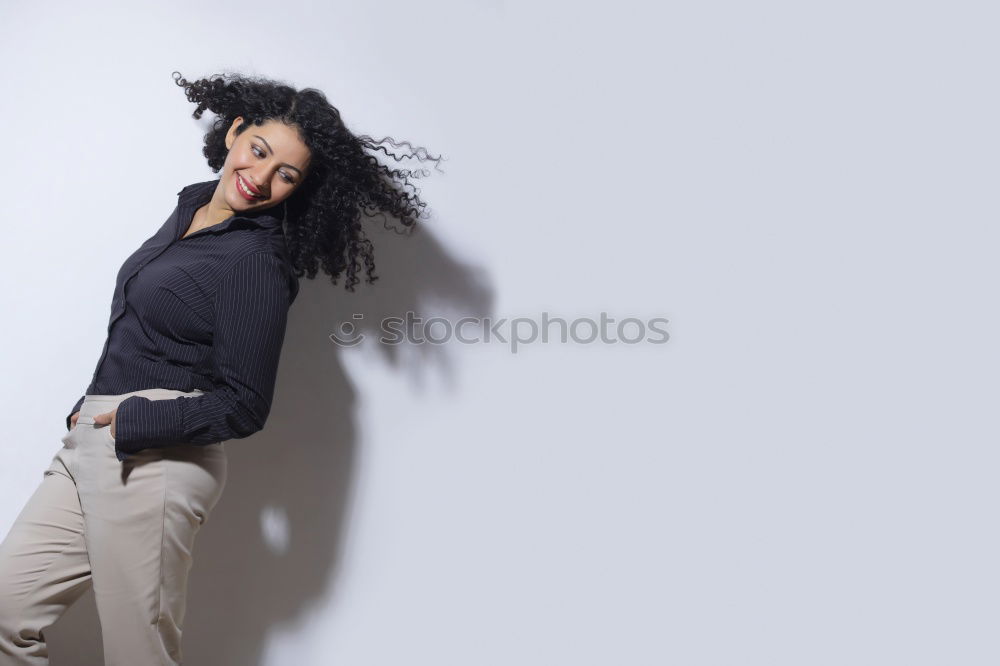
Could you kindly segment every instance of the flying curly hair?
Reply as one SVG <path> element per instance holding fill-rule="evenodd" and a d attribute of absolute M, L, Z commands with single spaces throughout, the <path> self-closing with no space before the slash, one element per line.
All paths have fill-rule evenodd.
<path fill-rule="evenodd" d="M 184 88 L 188 101 L 198 104 L 192 115 L 199 120 L 206 109 L 217 116 L 210 130 L 205 134 L 203 152 L 213 173 L 222 170 L 228 152 L 224 139 L 235 117 L 242 116 L 246 121 L 236 129 L 237 134 L 273 119 L 295 129 L 310 152 L 310 169 L 298 189 L 285 201 L 284 235 L 296 277 L 315 278 L 320 265 L 336 286 L 340 274 L 346 274 L 345 288 L 353 293 L 358 271 L 364 267 L 368 284 L 377 280 L 372 243 L 365 235 L 362 218 L 378 216 L 395 218 L 404 226 L 403 233 L 411 233 L 426 206 L 409 180 L 429 175 L 425 168 L 417 171 L 387 167 L 372 154 L 380 151 L 398 162 L 410 158 L 440 162 L 442 158 L 428 155 L 426 149 L 388 137 L 378 140 L 366 135 L 355 135 L 346 127 L 337 108 L 330 104 L 322 91 L 310 87 L 298 90 L 282 81 L 233 73 L 219 74 L 189 82 L 173 71 L 174 83 Z M 395 149 L 404 144 L 413 152 L 392 152 L 383 146 L 386 142 Z"/>

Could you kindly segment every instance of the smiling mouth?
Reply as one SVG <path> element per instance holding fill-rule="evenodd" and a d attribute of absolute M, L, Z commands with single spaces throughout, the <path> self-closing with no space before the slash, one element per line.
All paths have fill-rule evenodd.
<path fill-rule="evenodd" d="M 256 193 L 252 190 L 250 188 L 239 173 L 235 173 L 236 179 L 237 189 L 243 197 L 249 200 L 261 200 L 265 197 Z"/>

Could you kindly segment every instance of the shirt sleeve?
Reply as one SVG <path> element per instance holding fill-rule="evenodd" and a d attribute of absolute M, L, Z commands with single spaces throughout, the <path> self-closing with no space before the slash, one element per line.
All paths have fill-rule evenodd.
<path fill-rule="evenodd" d="M 81 396 L 74 406 L 66 416 L 66 422 L 67 430 L 71 430 L 72 428 L 71 418 L 73 414 L 80 410 L 86 396 Z"/>
<path fill-rule="evenodd" d="M 181 443 L 208 444 L 249 436 L 263 428 L 271 407 L 280 354 L 284 338 L 292 288 L 288 269 L 281 258 L 268 252 L 258 252 L 241 259 L 223 279 L 216 294 L 213 339 L 214 389 L 201 395 L 162 400 L 151 400 L 143 396 L 132 396 L 119 403 L 115 423 L 116 451 L 132 453 L 148 448 L 170 446 Z"/>

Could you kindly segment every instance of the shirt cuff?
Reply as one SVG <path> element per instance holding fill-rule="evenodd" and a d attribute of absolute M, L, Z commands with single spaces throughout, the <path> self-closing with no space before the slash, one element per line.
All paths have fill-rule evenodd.
<path fill-rule="evenodd" d="M 183 439 L 183 419 L 179 403 L 180 398 L 173 399 L 151 400 L 143 396 L 130 396 L 118 404 L 115 420 L 116 424 L 115 434 L 116 450 L 125 453 L 135 453 L 147 448 L 161 447 L 175 445 Z"/>

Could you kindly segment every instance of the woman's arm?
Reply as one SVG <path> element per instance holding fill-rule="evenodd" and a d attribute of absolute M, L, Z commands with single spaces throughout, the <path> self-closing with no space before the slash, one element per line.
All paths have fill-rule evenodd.
<path fill-rule="evenodd" d="M 72 416 L 80 410 L 81 406 L 85 399 L 85 395 L 78 400 L 67 416 L 66 419 L 67 430 L 71 430 L 73 425 L 72 420 Z"/>
<path fill-rule="evenodd" d="M 263 250 L 241 259 L 223 279 L 216 294 L 213 349 L 215 389 L 199 396 L 155 401 L 141 396 L 130 396 L 118 405 L 115 423 L 116 448 L 126 453 L 133 453 L 146 448 L 177 445 L 182 443 L 209 444 L 248 436 L 262 429 L 269 414 L 287 319 L 291 287 L 289 271 L 281 258 Z"/>

